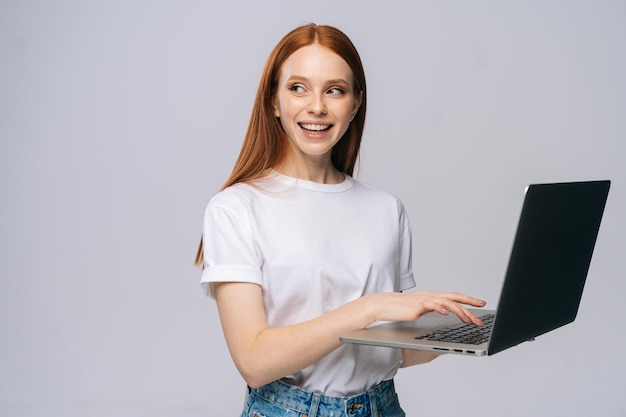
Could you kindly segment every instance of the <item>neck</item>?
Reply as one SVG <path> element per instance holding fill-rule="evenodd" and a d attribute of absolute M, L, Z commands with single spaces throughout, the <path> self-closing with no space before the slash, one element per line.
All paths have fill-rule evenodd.
<path fill-rule="evenodd" d="M 283 175 L 323 184 L 339 184 L 345 180 L 345 175 L 337 170 L 332 164 L 329 158 L 323 161 L 301 161 L 298 163 L 292 160 L 287 160 L 273 168 Z"/>

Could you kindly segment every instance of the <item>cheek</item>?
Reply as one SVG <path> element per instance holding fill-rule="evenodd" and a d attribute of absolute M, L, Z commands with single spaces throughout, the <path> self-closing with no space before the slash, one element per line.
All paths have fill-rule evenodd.
<path fill-rule="evenodd" d="M 288 97 L 280 97 L 276 100 L 275 113 L 276 117 L 286 118 L 294 114 L 295 103 Z"/>
<path fill-rule="evenodd" d="M 355 108 L 355 104 L 352 100 L 342 104 L 340 108 L 338 108 L 338 114 L 341 114 L 343 118 L 347 120 L 348 122 L 352 121 L 353 118 L 356 113 Z"/>

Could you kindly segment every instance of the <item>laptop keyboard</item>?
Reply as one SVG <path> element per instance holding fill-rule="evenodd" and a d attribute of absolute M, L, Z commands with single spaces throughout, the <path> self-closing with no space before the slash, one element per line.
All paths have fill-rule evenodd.
<path fill-rule="evenodd" d="M 473 324 L 468 324 L 462 323 L 434 331 L 425 335 L 416 337 L 415 339 L 445 342 L 468 344 L 478 345 L 487 341 L 489 337 L 495 316 L 492 314 L 488 314 L 478 317 L 483 321 L 484 325 L 479 327 Z"/>

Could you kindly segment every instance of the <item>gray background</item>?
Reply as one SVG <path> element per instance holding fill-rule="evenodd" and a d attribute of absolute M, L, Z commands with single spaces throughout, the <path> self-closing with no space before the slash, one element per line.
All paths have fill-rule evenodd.
<path fill-rule="evenodd" d="M 245 389 L 225 347 L 213 301 L 204 297 L 199 286 L 200 273 L 192 267 L 204 206 L 228 175 L 241 144 L 262 67 L 271 48 L 291 28 L 310 21 L 335 25 L 344 30 L 360 49 L 368 77 L 369 105 L 359 178 L 394 193 L 404 201 L 413 223 L 415 272 L 420 289 L 458 290 L 484 298 L 495 307 L 526 183 L 609 178 L 613 185 L 577 322 L 536 340 L 489 358 L 444 357 L 432 363 L 400 371 L 396 380 L 407 415 L 549 416 L 626 415 L 622 382 L 625 371 L 623 311 L 626 234 L 626 148 L 624 144 L 626 101 L 626 4 L 621 1 L 370 1 L 263 2 L 0 0 L 0 335 L 0 416 L 233 416 L 239 413 Z M 587 332 L 601 337 L 595 350 L 580 340 Z M 492 400 L 464 403 L 483 395 L 493 393 Z"/>

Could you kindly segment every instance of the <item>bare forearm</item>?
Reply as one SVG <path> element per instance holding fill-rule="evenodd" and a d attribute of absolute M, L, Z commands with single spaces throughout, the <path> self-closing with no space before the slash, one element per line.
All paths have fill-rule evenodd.
<path fill-rule="evenodd" d="M 345 305 L 337 310 L 309 321 L 290 326 L 266 329 L 256 337 L 245 358 L 240 369 L 245 378 L 251 386 L 260 386 L 272 381 L 301 370 L 315 363 L 334 350 L 341 346 L 339 339 L 341 335 L 354 328 L 364 328 L 364 321 L 349 312 L 355 305 Z"/>
<path fill-rule="evenodd" d="M 301 370 L 315 363 L 341 345 L 339 338 L 342 334 L 354 329 L 363 328 L 370 324 L 372 320 L 368 317 L 366 300 L 360 299 L 344 305 L 335 310 L 314 319 L 293 325 L 273 328 L 262 326 L 257 330 L 252 332 L 235 330 L 226 334 L 229 347 L 234 361 L 239 371 L 248 384 L 253 387 L 257 387 Z M 220 316 L 225 318 L 230 315 L 221 309 Z M 226 325 L 225 329 L 234 327 Z"/>
<path fill-rule="evenodd" d="M 402 357 L 403 361 L 401 367 L 407 367 L 420 364 L 428 363 L 442 355 L 443 353 L 424 351 L 408 349 L 402 349 Z"/>

